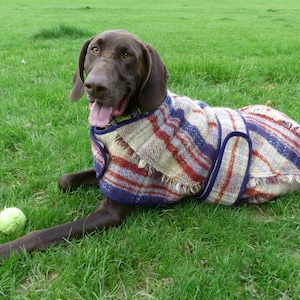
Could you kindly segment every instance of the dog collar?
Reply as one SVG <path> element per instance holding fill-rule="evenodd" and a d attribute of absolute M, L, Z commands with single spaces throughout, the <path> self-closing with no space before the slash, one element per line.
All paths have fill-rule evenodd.
<path fill-rule="evenodd" d="M 109 129 L 107 128 L 118 126 L 118 124 L 124 121 L 128 121 L 129 120 L 134 119 L 142 115 L 142 113 L 140 109 L 138 108 L 130 114 L 125 116 L 115 117 L 112 120 L 106 127 L 105 129 Z"/>

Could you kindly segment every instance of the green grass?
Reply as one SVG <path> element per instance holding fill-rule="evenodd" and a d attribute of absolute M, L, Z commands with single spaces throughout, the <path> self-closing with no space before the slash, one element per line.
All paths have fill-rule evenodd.
<path fill-rule="evenodd" d="M 47 39 L 52 40 L 50 39 L 70 38 L 74 39 L 79 38 L 86 38 L 87 36 L 91 36 L 94 34 L 90 31 L 85 31 L 77 27 L 69 25 L 64 24 L 60 24 L 49 29 L 45 28 L 42 28 L 39 32 L 34 34 L 32 38 L 39 39 Z"/>
<path fill-rule="evenodd" d="M 203 100 L 215 106 L 222 105 L 234 108 L 250 104 L 262 104 L 271 100 L 276 108 L 300 120 L 299 50 L 300 6 L 298 0 L 274 1 L 173 1 L 164 0 L 147 2 L 129 0 L 125 2 L 117 1 L 52 1 L 48 3 L 35 0 L 24 2 L 14 0 L 1 2 L 0 20 L 1 28 L 0 51 L 0 207 L 18 206 L 29 218 L 23 233 L 76 219 L 91 212 L 98 207 L 101 197 L 98 190 L 82 189 L 68 196 L 58 191 L 56 182 L 61 174 L 89 168 L 92 163 L 88 134 L 87 109 L 85 99 L 72 104 L 67 101 L 81 44 L 92 35 L 108 29 L 123 28 L 133 32 L 152 45 L 159 51 L 170 73 L 169 87 L 173 92 Z M 150 209 L 138 208 L 122 227 L 27 255 L 13 256 L 0 265 L 0 298 L 7 299 L 229 299 L 300 299 L 300 214 L 299 191 L 262 206 L 242 205 L 230 208 L 205 205 L 189 200 L 174 207 Z M 0 243 L 5 242 L 17 237 L 0 235 Z"/>

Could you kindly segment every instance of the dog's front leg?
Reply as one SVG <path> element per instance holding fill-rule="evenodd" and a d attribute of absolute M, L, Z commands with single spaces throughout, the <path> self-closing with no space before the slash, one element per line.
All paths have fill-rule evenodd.
<path fill-rule="evenodd" d="M 76 173 L 66 174 L 60 177 L 59 182 L 58 180 L 58 185 L 61 190 L 64 191 L 72 190 L 84 185 L 90 185 L 94 186 L 99 185 L 99 179 L 96 178 L 96 173 L 94 169 L 92 169 L 85 171 Z"/>
<path fill-rule="evenodd" d="M 22 251 L 31 252 L 38 249 L 43 249 L 62 242 L 66 240 L 71 240 L 81 238 L 86 233 L 91 233 L 97 230 L 101 230 L 120 225 L 127 215 L 129 215 L 133 208 L 132 206 L 124 205 L 113 201 L 107 198 L 102 201 L 101 207 L 98 210 L 86 217 L 47 229 L 35 231 L 13 241 L 0 245 L 0 260 L 9 256 L 11 252 L 21 253 Z"/>

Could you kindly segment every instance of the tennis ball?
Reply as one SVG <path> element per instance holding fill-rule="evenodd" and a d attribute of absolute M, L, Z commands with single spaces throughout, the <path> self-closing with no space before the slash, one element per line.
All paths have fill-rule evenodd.
<path fill-rule="evenodd" d="M 15 207 L 10 207 L 12 208 L 7 208 L 3 209 L 0 213 L 0 231 L 5 234 L 11 234 L 20 231 L 24 228 L 26 221 L 26 217 L 23 212 L 19 209 Z"/>

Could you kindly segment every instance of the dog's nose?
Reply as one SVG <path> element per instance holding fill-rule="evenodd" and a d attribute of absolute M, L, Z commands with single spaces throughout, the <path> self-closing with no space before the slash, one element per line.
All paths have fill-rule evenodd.
<path fill-rule="evenodd" d="M 91 95 L 95 97 L 100 97 L 107 93 L 108 89 L 108 83 L 106 77 L 98 75 L 90 74 L 89 74 L 86 79 L 84 83 L 85 88 L 87 92 Z"/>

